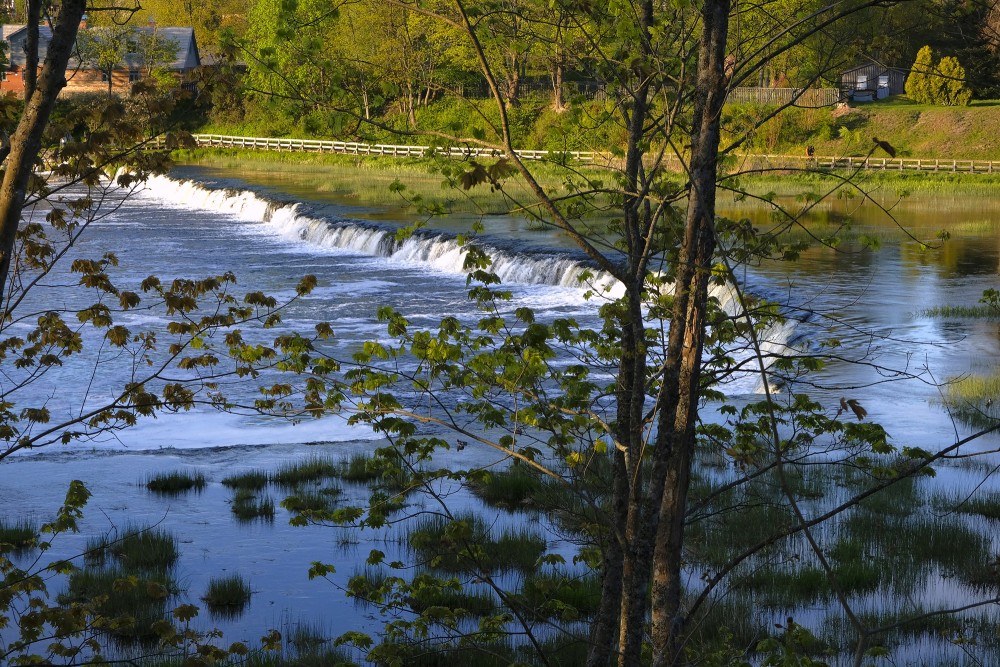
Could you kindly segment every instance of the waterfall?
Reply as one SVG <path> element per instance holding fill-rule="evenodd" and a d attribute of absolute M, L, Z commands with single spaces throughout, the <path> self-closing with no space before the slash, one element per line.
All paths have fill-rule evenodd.
<path fill-rule="evenodd" d="M 382 257 L 410 265 L 425 265 L 442 272 L 464 275 L 467 250 L 453 238 L 443 234 L 418 231 L 402 241 L 397 240 L 395 230 L 356 220 L 335 220 L 309 215 L 301 204 L 276 202 L 248 190 L 211 189 L 193 181 L 180 181 L 162 176 L 149 178 L 145 193 L 167 204 L 216 211 L 242 220 L 267 224 L 281 237 L 305 242 L 321 248 L 339 249 L 366 255 Z M 621 293 L 620 286 L 611 275 L 593 268 L 577 258 L 547 254 L 512 253 L 487 245 L 479 244 L 492 261 L 492 270 L 506 284 L 548 285 L 562 287 L 587 288 L 614 296 Z"/>
<path fill-rule="evenodd" d="M 452 237 L 444 234 L 419 230 L 401 241 L 397 238 L 394 229 L 358 220 L 331 219 L 308 214 L 303 204 L 274 201 L 248 190 L 232 189 L 212 189 L 194 181 L 159 176 L 148 179 L 145 193 L 168 205 L 214 211 L 245 221 L 266 224 L 276 235 L 322 248 L 337 249 L 370 256 L 387 258 L 398 264 L 427 267 L 444 273 L 464 275 L 467 250 Z M 479 245 L 492 261 L 492 270 L 507 285 L 545 285 L 557 287 L 587 289 L 614 298 L 623 294 L 623 286 L 610 275 L 568 255 L 510 252 L 487 245 Z M 789 321 L 775 323 L 760 333 L 761 351 L 766 355 L 795 353 L 789 344 L 795 331 L 795 322 Z M 733 317 L 742 311 L 738 296 L 732 285 L 712 284 L 709 293 Z M 749 368 L 742 378 L 760 375 Z M 664 285 L 660 289 L 668 294 L 672 286 Z"/>

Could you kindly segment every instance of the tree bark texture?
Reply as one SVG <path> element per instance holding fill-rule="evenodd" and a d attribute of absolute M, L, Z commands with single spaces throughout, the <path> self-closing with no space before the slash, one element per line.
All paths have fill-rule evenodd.
<path fill-rule="evenodd" d="M 72 52 L 80 22 L 85 9 L 86 0 L 62 0 L 52 36 L 39 78 L 11 139 L 11 149 L 6 162 L 6 167 L 0 187 L 0 294 L 6 308 L 7 283 L 11 269 L 16 237 L 29 180 L 41 147 L 42 135 L 47 125 L 58 94 L 66 84 L 65 75 L 66 67 Z"/>
<path fill-rule="evenodd" d="M 728 84 L 725 72 L 730 0 L 704 0 L 696 82 L 693 92 L 694 108 L 689 178 L 691 183 L 685 225 L 685 233 L 680 252 L 668 343 L 665 382 L 669 384 L 665 393 L 672 393 L 660 414 L 653 478 L 656 487 L 651 490 L 657 526 L 653 559 L 652 604 L 652 631 L 653 667 L 677 665 L 682 662 L 683 619 L 681 571 L 683 536 L 691 468 L 694 453 L 701 364 L 706 324 L 707 296 L 716 243 L 714 226 L 718 151 L 720 141 L 721 113 Z"/>

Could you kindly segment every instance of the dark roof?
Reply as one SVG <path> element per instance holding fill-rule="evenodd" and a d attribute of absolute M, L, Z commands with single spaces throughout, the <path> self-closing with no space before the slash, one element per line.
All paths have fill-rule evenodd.
<path fill-rule="evenodd" d="M 193 28 L 189 27 L 134 27 L 133 32 L 148 34 L 154 31 L 159 35 L 177 44 L 178 48 L 175 60 L 168 65 L 168 69 L 186 71 L 200 66 L 201 62 Z M 0 30 L 0 37 L 10 45 L 9 59 L 11 66 L 23 67 L 26 61 L 24 49 L 27 34 L 25 25 L 4 25 Z M 52 30 L 47 26 L 39 26 L 39 62 L 44 60 L 48 45 L 52 37 Z M 122 68 L 138 68 L 141 64 L 137 55 L 129 52 L 125 57 Z M 69 65 L 72 69 L 78 66 L 76 59 L 71 59 Z M 86 28 L 98 32 L 101 28 Z"/>
<path fill-rule="evenodd" d="M 888 66 L 873 60 L 868 61 L 868 62 L 860 64 L 848 69 L 842 70 L 842 74 L 849 74 L 853 72 L 859 71 L 872 68 L 876 68 L 882 71 L 896 71 L 903 72 L 907 71 L 903 68 Z"/>

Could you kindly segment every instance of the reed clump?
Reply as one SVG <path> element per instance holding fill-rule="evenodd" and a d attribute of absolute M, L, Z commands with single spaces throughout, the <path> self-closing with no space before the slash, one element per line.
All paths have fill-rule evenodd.
<path fill-rule="evenodd" d="M 151 491 L 164 494 L 177 494 L 192 490 L 202 491 L 207 483 L 204 474 L 200 472 L 192 473 L 181 471 L 173 471 L 165 473 L 158 473 L 148 476 L 145 483 L 146 488 Z"/>

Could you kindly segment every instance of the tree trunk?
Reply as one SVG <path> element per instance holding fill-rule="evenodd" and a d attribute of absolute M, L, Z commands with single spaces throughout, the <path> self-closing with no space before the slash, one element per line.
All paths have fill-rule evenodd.
<path fill-rule="evenodd" d="M 41 0 L 29 0 L 27 4 L 26 27 L 26 42 L 25 46 L 26 54 L 25 67 L 23 75 L 25 87 L 24 92 L 25 103 L 30 99 L 37 85 L 39 32 L 41 11 Z"/>
<path fill-rule="evenodd" d="M 654 522 L 657 526 L 653 562 L 652 601 L 652 643 L 654 667 L 680 664 L 682 660 L 683 625 L 681 575 L 683 535 L 691 468 L 694 452 L 701 363 L 706 324 L 707 294 L 716 242 L 714 229 L 717 169 L 721 113 L 728 83 L 725 72 L 730 0 L 704 0 L 694 101 L 692 148 L 689 177 L 691 185 L 687 210 L 684 239 L 681 247 L 668 342 L 665 382 L 669 382 L 667 392 L 677 391 L 664 402 L 669 409 L 660 412 L 651 494 L 658 514 Z"/>
<path fill-rule="evenodd" d="M 26 105 L 13 136 L 4 174 L 0 187 L 0 295 L 6 308 L 6 285 L 11 267 L 16 235 L 31 173 L 41 147 L 41 140 L 57 96 L 66 83 L 65 76 L 66 67 L 72 51 L 80 21 L 86 5 L 86 0 L 63 0 L 60 9 L 38 83 Z"/>
<path fill-rule="evenodd" d="M 553 110 L 559 113 L 563 112 L 566 108 L 563 93 L 563 86 L 564 66 L 561 53 L 557 58 L 550 73 L 550 77 L 553 89 L 553 100 L 552 104 Z"/>

